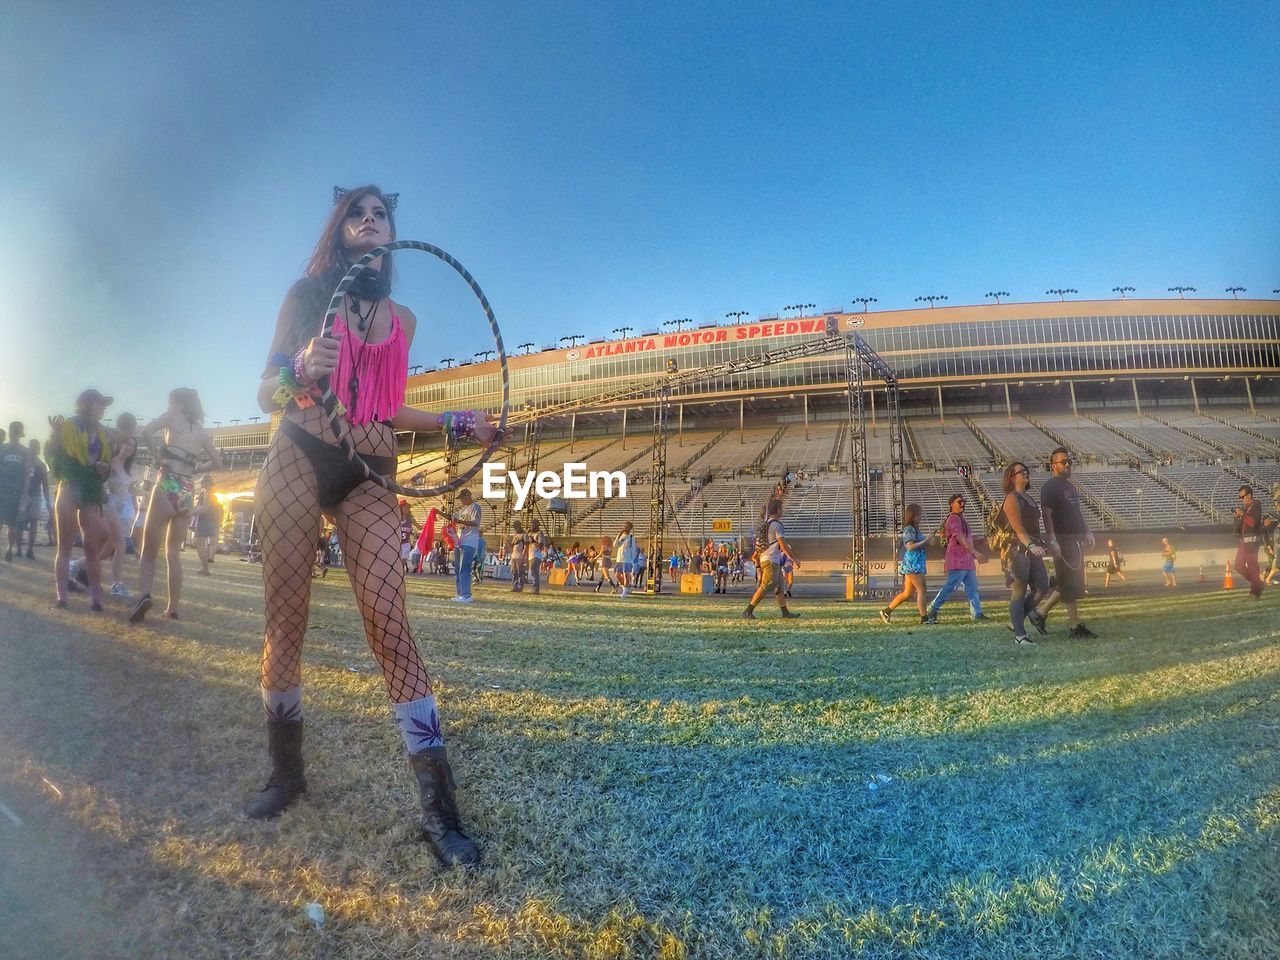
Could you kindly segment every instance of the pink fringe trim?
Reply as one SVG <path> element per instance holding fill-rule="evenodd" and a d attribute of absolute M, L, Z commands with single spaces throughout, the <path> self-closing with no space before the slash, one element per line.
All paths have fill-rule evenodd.
<path fill-rule="evenodd" d="M 376 420 L 390 420 L 403 405 L 407 382 L 408 352 L 406 339 L 398 316 L 392 315 L 392 333 L 383 341 L 365 345 L 361 337 L 349 330 L 340 318 L 334 321 L 334 337 L 341 341 L 337 367 L 331 379 L 331 390 L 348 407 L 347 417 L 352 424 L 364 424 Z M 356 403 L 352 406 L 349 384 L 354 371 L 359 381 Z"/>

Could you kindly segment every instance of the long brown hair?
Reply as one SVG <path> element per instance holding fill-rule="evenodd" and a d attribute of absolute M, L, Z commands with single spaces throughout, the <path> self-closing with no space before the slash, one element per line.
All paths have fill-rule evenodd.
<path fill-rule="evenodd" d="M 380 188 L 372 184 L 353 189 L 341 197 L 327 218 L 319 240 L 305 269 L 305 275 L 315 280 L 327 280 L 333 276 L 333 287 L 354 261 L 342 240 L 342 229 L 346 218 L 359 201 L 370 195 L 375 196 L 383 205 L 387 213 L 389 232 L 392 239 L 397 237 L 394 215 Z M 381 272 L 390 278 L 391 258 L 390 254 L 383 258 Z"/>
<path fill-rule="evenodd" d="M 903 516 L 903 526 L 911 525 L 918 527 L 920 522 L 921 508 L 920 504 L 916 503 L 911 503 L 906 506 Z"/>
<path fill-rule="evenodd" d="M 204 419 L 204 412 L 197 391 L 191 388 L 176 388 L 170 392 L 169 399 L 170 404 L 179 406 L 183 416 L 191 425 L 202 424 Z"/>
<path fill-rule="evenodd" d="M 390 235 L 394 240 L 397 236 L 394 215 L 380 187 L 369 184 L 351 190 L 336 203 L 327 218 L 318 241 L 305 268 L 303 277 L 293 285 L 286 298 L 289 323 L 281 341 L 272 350 L 293 354 L 318 333 L 323 312 L 338 283 L 354 261 L 342 238 L 343 225 L 352 208 L 368 195 L 376 196 L 386 209 Z M 382 258 L 381 273 L 390 281 L 393 277 L 392 254 Z"/>
<path fill-rule="evenodd" d="M 1014 478 L 1019 469 L 1027 469 L 1026 465 L 1019 461 L 1014 461 L 1005 468 L 1002 479 L 1002 489 L 1007 494 L 1015 491 L 1016 487 Z"/>

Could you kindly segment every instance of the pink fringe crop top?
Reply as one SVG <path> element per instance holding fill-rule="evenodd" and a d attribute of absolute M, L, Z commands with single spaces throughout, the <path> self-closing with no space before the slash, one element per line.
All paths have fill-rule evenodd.
<path fill-rule="evenodd" d="M 362 337 L 348 329 L 341 317 L 335 318 L 332 335 L 341 341 L 337 366 L 330 380 L 332 391 L 347 408 L 346 418 L 353 424 L 365 424 L 375 420 L 389 421 L 403 405 L 407 383 L 408 347 L 399 317 L 393 313 L 391 332 L 387 338 L 377 343 L 366 343 Z M 350 382 L 354 373 L 358 380 L 355 403 L 352 404 Z"/>

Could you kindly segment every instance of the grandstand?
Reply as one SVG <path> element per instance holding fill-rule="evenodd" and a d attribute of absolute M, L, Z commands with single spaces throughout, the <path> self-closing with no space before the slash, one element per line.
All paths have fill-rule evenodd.
<path fill-rule="evenodd" d="M 1124 300 L 990 305 L 832 315 L 843 329 L 857 329 L 899 377 L 903 407 L 906 500 L 923 504 L 927 527 L 941 519 L 952 492 L 968 493 L 966 519 L 981 531 L 984 503 L 1000 499 L 1000 471 L 1013 458 L 1030 463 L 1039 487 L 1052 448 L 1065 445 L 1075 456 L 1086 518 L 1100 532 L 1225 531 L 1239 483 L 1251 482 L 1264 498 L 1280 477 L 1280 302 L 1256 300 Z M 812 356 L 683 387 L 672 400 L 672 431 L 667 453 L 667 536 L 696 539 L 709 534 L 715 520 L 730 520 L 735 536 L 749 536 L 765 496 L 786 473 L 795 475 L 786 510 L 790 535 L 834 556 L 846 555 L 853 526 L 849 470 L 851 442 L 842 357 Z M 820 317 L 757 321 L 668 336 L 656 334 L 510 358 L 513 409 L 577 401 L 580 409 L 542 422 L 539 468 L 557 470 L 568 460 L 586 463 L 589 470 L 623 470 L 631 485 L 627 499 L 571 501 L 568 516 L 541 514 L 557 535 L 582 540 L 613 534 L 628 519 L 643 536 L 649 526 L 652 423 L 648 399 L 596 408 L 590 399 L 638 383 L 657 383 L 670 357 L 682 371 L 799 343 L 824 329 Z M 411 377 L 408 400 L 433 410 L 461 405 L 492 409 L 499 385 L 493 361 Z M 887 552 L 896 524 L 890 508 L 888 424 L 883 404 L 865 430 L 870 477 L 870 532 Z M 265 424 L 214 431 L 235 466 L 220 487 L 251 486 L 269 435 Z M 415 485 L 439 484 L 446 468 L 437 438 L 406 435 L 399 480 Z M 510 445 L 493 458 L 519 470 L 527 460 L 520 428 Z M 485 534 L 496 534 L 504 510 L 494 501 Z M 460 458 L 464 470 L 478 455 L 471 449 Z M 1132 342 L 1135 329 L 1144 332 L 1140 351 Z"/>

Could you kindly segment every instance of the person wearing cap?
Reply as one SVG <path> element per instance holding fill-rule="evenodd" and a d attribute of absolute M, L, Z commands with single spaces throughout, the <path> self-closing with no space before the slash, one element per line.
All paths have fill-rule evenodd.
<path fill-rule="evenodd" d="M 51 474 L 58 482 L 54 506 L 56 538 L 55 581 L 56 606 L 66 608 L 70 562 L 77 528 L 81 532 L 85 554 L 85 566 L 88 577 L 92 612 L 102 612 L 101 568 L 100 555 L 105 529 L 102 511 L 105 500 L 104 482 L 110 471 L 111 451 L 110 439 L 100 420 L 113 399 L 92 388 L 81 393 L 76 402 L 76 415 L 70 418 L 56 417 L 50 419 L 52 433 L 46 448 Z"/>
<path fill-rule="evenodd" d="M 9 542 L 5 557 L 5 562 L 12 562 L 15 553 L 21 555 L 22 532 L 26 522 L 26 504 L 28 487 L 32 472 L 32 454 L 22 442 L 25 431 L 23 423 L 16 421 L 10 424 L 8 443 L 0 443 L 0 526 L 8 526 Z"/>
<path fill-rule="evenodd" d="M 962 494 L 955 494 L 950 498 L 948 515 L 943 526 L 946 543 L 944 559 L 945 582 L 930 605 L 923 623 L 936 624 L 938 611 L 956 587 L 963 586 L 969 603 L 972 616 L 975 621 L 983 621 L 987 619 L 982 611 L 975 562 L 979 555 L 973 544 L 969 526 L 964 517 L 965 500 Z"/>

